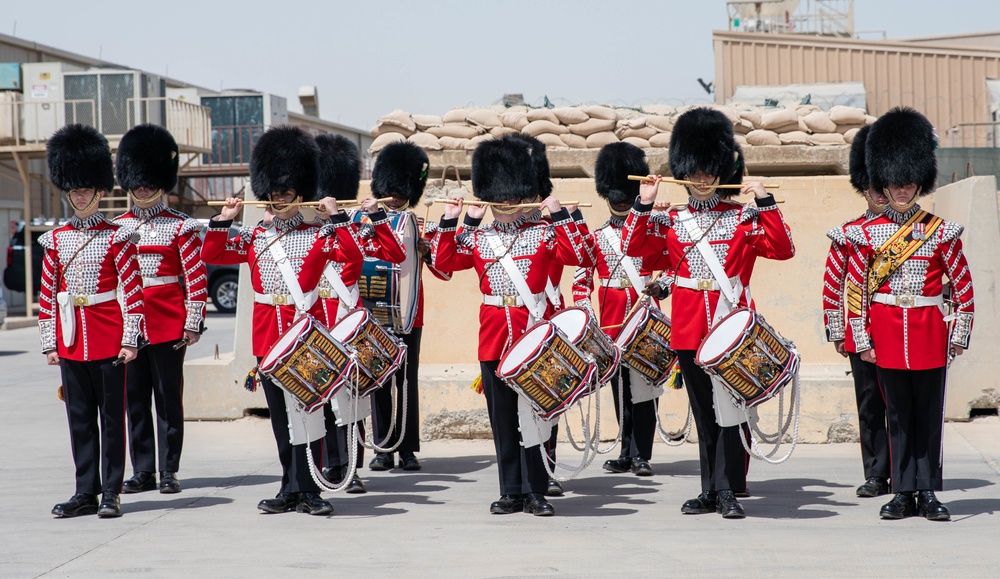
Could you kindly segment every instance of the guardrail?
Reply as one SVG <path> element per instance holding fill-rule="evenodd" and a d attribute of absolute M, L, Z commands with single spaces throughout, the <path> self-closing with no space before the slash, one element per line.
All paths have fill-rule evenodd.
<path fill-rule="evenodd" d="M 987 121 L 985 122 L 977 122 L 961 123 L 948 128 L 946 132 L 944 142 L 942 146 L 950 148 L 1000 148 L 1000 121 Z"/>
<path fill-rule="evenodd" d="M 88 99 L 35 102 L 25 102 L 20 99 L 20 93 L 6 93 L 7 96 L 0 98 L 0 146 L 8 146 L 17 147 L 43 144 L 55 131 L 67 124 L 79 123 L 94 126 L 96 118 L 96 105 L 94 100 Z"/>

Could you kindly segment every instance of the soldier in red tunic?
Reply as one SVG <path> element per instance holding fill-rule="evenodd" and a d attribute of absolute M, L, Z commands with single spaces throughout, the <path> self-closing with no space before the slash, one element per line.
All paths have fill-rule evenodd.
<path fill-rule="evenodd" d="M 935 190 L 937 173 L 935 150 L 937 142 L 932 125 L 922 114 L 910 108 L 893 108 L 872 125 L 866 143 L 866 160 L 872 189 L 885 192 L 889 202 L 882 215 L 848 231 L 848 240 L 856 246 L 862 263 L 867 264 L 861 315 L 847 312 L 856 347 L 862 359 L 875 365 L 879 383 L 885 396 L 889 437 L 893 499 L 881 508 L 880 518 L 897 519 L 917 515 L 933 520 L 950 520 L 949 511 L 934 495 L 943 488 L 942 459 L 942 438 L 946 372 L 949 359 L 962 354 L 969 344 L 974 314 L 972 277 L 959 239 L 964 227 L 927 213 L 917 204 L 918 198 Z M 944 316 L 943 277 L 949 278 L 954 313 Z"/>
<path fill-rule="evenodd" d="M 638 195 L 639 182 L 627 180 L 628 175 L 645 175 L 650 172 L 642 149 L 624 142 L 605 145 L 598 154 L 595 170 L 595 181 L 598 194 L 607 202 L 612 217 L 591 234 L 590 238 L 597 262 L 596 267 L 579 267 L 576 272 L 573 287 L 574 303 L 593 312 L 591 299 L 595 269 L 600 282 L 597 300 L 600 312 L 600 324 L 612 340 L 616 338 L 626 315 L 637 302 L 643 289 L 650 281 L 652 272 L 649 263 L 658 256 L 644 258 L 624 257 L 621 246 L 621 232 L 628 212 Z M 615 473 L 631 472 L 639 476 L 651 476 L 653 472 L 650 463 L 656 425 L 656 398 L 663 389 L 649 386 L 642 376 L 623 365 L 618 376 L 612 378 L 616 415 L 622 423 L 620 456 L 606 461 L 603 469 Z"/>
<path fill-rule="evenodd" d="M 573 266 L 581 262 L 584 249 L 573 242 L 579 234 L 571 217 L 554 196 L 541 202 L 552 215 L 552 223 L 539 220 L 537 211 L 493 206 L 494 222 L 480 227 L 485 208 L 470 206 L 461 236 L 455 235 L 463 204 L 448 205 L 432 245 L 432 262 L 443 271 L 476 270 L 485 299 L 480 311 L 479 356 L 483 383 L 497 455 L 501 497 L 490 506 L 491 514 L 507 514 L 523 510 L 541 516 L 554 515 L 554 509 L 544 498 L 548 478 L 539 449 L 522 447 L 518 417 L 518 395 L 495 375 L 501 355 L 529 326 L 544 317 L 545 288 L 552 260 Z M 505 137 L 480 144 L 473 156 L 473 187 L 477 197 L 485 201 L 509 204 L 534 201 L 537 196 L 537 178 L 530 148 L 522 140 Z M 516 269 L 518 280 L 513 280 L 507 266 Z"/>
<path fill-rule="evenodd" d="M 352 429 L 358 427 L 359 437 L 356 446 L 356 468 L 361 468 L 364 458 L 363 433 L 363 420 L 368 414 L 369 399 L 352 401 L 349 391 L 343 388 L 324 409 L 326 427 L 324 476 L 335 484 L 340 484 L 349 471 L 349 442 Z M 321 198 L 329 197 L 338 200 L 353 201 L 357 198 L 361 174 L 361 160 L 358 146 L 342 135 L 325 134 L 315 138 L 320 151 L 318 190 Z M 350 311 L 361 306 L 358 282 L 362 273 L 363 260 L 349 262 L 330 261 L 325 267 L 318 287 L 319 297 L 311 313 L 327 327 L 332 327 Z M 363 201 L 361 208 L 368 223 L 362 225 L 355 220 L 356 211 L 347 211 L 351 229 L 366 256 L 391 263 L 401 263 L 405 257 L 404 248 L 393 232 L 387 214 L 379 206 L 375 198 L 369 197 Z M 356 472 L 344 490 L 351 494 L 362 494 L 368 492 L 364 483 Z M 346 416 L 342 416 L 338 427 L 338 413 L 345 414 L 357 404 L 357 422 L 347 423 Z M 319 216 L 324 220 L 327 214 L 320 212 Z M 332 407 L 335 403 L 338 407 L 336 414 Z"/>
<path fill-rule="evenodd" d="M 177 479 L 183 440 L 183 364 L 187 345 L 197 342 L 203 330 L 207 293 L 207 276 L 201 253 L 201 223 L 165 206 L 163 196 L 176 186 L 179 160 L 177 143 L 167 129 L 146 123 L 133 128 L 123 136 L 117 151 L 116 171 L 119 184 L 132 197 L 131 211 L 116 218 L 114 222 L 137 233 L 138 258 L 144 291 L 148 344 L 129 367 L 127 396 L 133 477 L 124 482 L 123 493 L 135 493 L 159 488 L 161 493 L 180 493 L 180 484 Z M 151 405 L 155 399 L 156 433 L 155 438 Z M 159 484 L 154 476 L 159 463 Z"/>
<path fill-rule="evenodd" d="M 317 285 L 328 260 L 349 263 L 362 260 L 362 255 L 345 213 L 339 211 L 334 199 L 323 199 L 324 208 L 332 217 L 318 237 L 319 225 L 306 223 L 295 202 L 311 200 L 316 194 L 319 150 L 313 138 L 300 128 L 286 125 L 273 127 L 262 135 L 252 152 L 250 168 L 252 189 L 258 200 L 273 202 L 270 222 L 242 227 L 236 237 L 228 238 L 228 231 L 242 204 L 242 199 L 230 198 L 218 217 L 212 219 L 205 237 L 203 256 L 206 263 L 230 264 L 245 263 L 249 264 L 254 295 L 252 349 L 259 362 L 298 317 L 310 311 L 318 298 Z M 305 445 L 314 441 L 290 440 L 289 419 L 302 420 L 289 395 L 273 382 L 260 376 L 283 472 L 281 486 L 276 498 L 261 500 L 257 507 L 268 514 L 295 510 L 314 515 L 332 514 L 333 506 L 319 496 L 319 488 L 312 476 Z M 310 438 L 324 434 L 321 428 L 308 434 Z"/>
<path fill-rule="evenodd" d="M 415 453 L 420 450 L 418 369 L 423 323 L 424 290 L 422 280 L 417 289 L 417 303 L 412 330 L 400 336 L 407 345 L 406 362 L 396 373 L 394 380 L 398 388 L 395 409 L 392 402 L 392 389 L 385 386 L 374 393 L 372 399 L 373 404 L 372 427 L 376 444 L 392 446 L 398 445 L 399 465 L 403 470 L 414 471 L 422 469 Z M 418 205 L 426 184 L 429 162 L 427 153 L 412 143 L 401 142 L 388 145 L 379 152 L 372 174 L 372 194 L 389 208 L 390 217 L 405 212 L 412 213 L 412 209 Z M 417 251 L 423 264 L 436 278 L 450 280 L 450 274 L 438 270 L 430 265 L 430 240 L 437 228 L 437 224 L 423 224 L 423 218 L 416 217 L 418 228 L 423 234 L 414 240 L 415 246 L 407 247 L 406 251 Z M 395 466 L 393 452 L 378 452 L 369 465 L 372 470 L 387 470 Z M 390 430 L 394 411 L 396 416 L 394 427 Z M 402 406 L 405 388 L 406 407 Z"/>
<path fill-rule="evenodd" d="M 715 189 L 718 184 L 740 184 L 743 176 L 743 153 L 734 141 L 732 124 L 720 111 L 698 107 L 679 116 L 671 135 L 669 159 L 673 177 L 702 184 L 688 187 L 688 203 L 650 215 L 659 180 L 643 185 L 623 228 L 625 255 L 639 257 L 661 254 L 667 258 L 663 269 L 676 272 L 672 295 L 672 322 L 671 345 L 676 352 L 698 432 L 702 493 L 682 506 L 683 514 L 720 513 L 727 518 L 744 518 L 745 512 L 733 493 L 745 490 L 747 461 L 740 438 L 741 426 L 719 426 L 714 408 L 712 380 L 695 362 L 696 350 L 715 322 L 735 307 L 755 307 L 748 287 L 756 258 L 787 260 L 795 254 L 792 239 L 774 199 L 757 180 L 745 183 L 741 189 Z M 727 199 L 738 192 L 754 194 L 756 207 L 743 205 Z"/>
<path fill-rule="evenodd" d="M 889 448 L 887 439 L 885 402 L 878 384 L 874 365 L 864 361 L 857 353 L 852 333 L 845 331 L 845 307 L 860 315 L 863 298 L 863 277 L 856 279 L 848 274 L 851 270 L 863 272 L 866 268 L 855 247 L 848 239 L 848 231 L 857 228 L 881 214 L 887 202 L 883 193 L 870 188 L 867 168 L 865 162 L 865 144 L 870 127 L 866 126 L 859 131 L 852 142 L 849 161 L 850 183 L 867 202 L 868 208 L 864 214 L 830 230 L 827 234 L 832 243 L 827 258 L 824 278 L 823 299 L 824 323 L 827 340 L 833 342 L 838 352 L 849 359 L 853 375 L 858 411 L 859 433 L 865 481 L 856 491 L 858 497 L 874 497 L 889 493 L 888 479 L 890 474 Z"/>
<path fill-rule="evenodd" d="M 101 198 L 115 186 L 110 149 L 106 139 L 91 126 L 69 125 L 54 133 L 47 145 L 51 183 L 64 192 L 75 213 L 69 222 L 39 237 L 44 253 L 39 303 L 39 324 L 42 350 L 50 365 L 60 365 L 76 475 L 75 496 L 51 509 L 54 516 L 65 517 L 93 514 L 103 517 L 121 517 L 120 495 L 124 477 L 126 436 L 125 413 L 126 364 L 134 360 L 144 337 L 143 290 L 132 230 L 106 220 L 98 206 Z"/>

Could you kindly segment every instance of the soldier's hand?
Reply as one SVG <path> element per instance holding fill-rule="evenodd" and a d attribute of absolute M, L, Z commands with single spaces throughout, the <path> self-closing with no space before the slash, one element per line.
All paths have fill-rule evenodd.
<path fill-rule="evenodd" d="M 332 215 L 339 212 L 339 208 L 336 199 L 332 197 L 326 197 L 318 201 L 317 212 L 319 213 L 328 215 Z"/>
<path fill-rule="evenodd" d="M 422 237 L 417 239 L 417 248 L 420 255 L 422 257 L 426 256 L 430 251 L 431 249 L 431 243 L 429 239 Z"/>
<path fill-rule="evenodd" d="M 642 203 L 647 205 L 654 203 L 657 195 L 659 185 L 662 179 L 661 175 L 649 175 L 650 178 L 654 178 L 652 182 L 641 182 L 639 190 L 639 196 Z"/>
<path fill-rule="evenodd" d="M 844 340 L 834 340 L 834 344 L 836 351 L 844 357 L 848 357 L 848 353 L 846 351 L 844 344 Z"/>
<path fill-rule="evenodd" d="M 187 341 L 187 345 L 192 345 L 198 342 L 200 338 L 200 334 L 189 330 L 184 330 L 184 337 Z"/>
<path fill-rule="evenodd" d="M 222 208 L 220 212 L 220 220 L 225 221 L 230 221 L 235 219 L 239 214 L 242 207 L 243 201 L 242 199 L 231 197 L 226 200 L 227 205 Z"/>
<path fill-rule="evenodd" d="M 863 361 L 868 362 L 872 364 L 876 364 L 876 356 L 874 348 L 858 353 Z"/>
<path fill-rule="evenodd" d="M 475 219 L 482 219 L 485 215 L 487 210 L 487 206 L 483 205 L 471 205 L 467 207 L 467 212 L 469 217 Z"/>
<path fill-rule="evenodd" d="M 361 205 L 361 209 L 366 213 L 371 214 L 377 212 L 379 209 L 379 205 L 378 200 L 373 197 L 367 197 L 362 201 Z"/>
<path fill-rule="evenodd" d="M 46 360 L 48 365 L 59 365 L 61 360 L 56 350 L 46 353 Z"/>
<path fill-rule="evenodd" d="M 656 299 L 660 299 L 667 296 L 662 295 L 664 294 L 663 289 L 656 280 L 651 280 L 644 288 L 643 292 L 652 297 Z"/>
<path fill-rule="evenodd" d="M 444 207 L 444 211 L 443 215 L 445 219 L 457 219 L 461 215 L 464 205 L 462 197 L 457 199 L 455 199 L 456 203 L 446 203 Z"/>
<path fill-rule="evenodd" d="M 137 357 L 137 353 L 138 349 L 134 347 L 127 346 L 123 346 L 120 351 L 118 356 L 121 360 L 123 357 L 123 363 L 127 364 L 132 361 Z"/>

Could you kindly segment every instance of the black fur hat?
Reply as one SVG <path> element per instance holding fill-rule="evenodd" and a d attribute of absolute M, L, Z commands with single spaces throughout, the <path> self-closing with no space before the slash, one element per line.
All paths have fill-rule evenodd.
<path fill-rule="evenodd" d="M 613 204 L 633 203 L 639 192 L 640 182 L 627 180 L 628 175 L 637 175 L 644 176 L 649 174 L 650 170 L 645 158 L 645 154 L 641 148 L 626 142 L 618 142 L 605 145 L 600 151 L 596 160 L 595 173 L 595 183 L 598 195 Z"/>
<path fill-rule="evenodd" d="M 361 161 L 359 148 L 355 143 L 343 135 L 335 134 L 323 134 L 314 138 L 319 149 L 318 198 L 332 197 L 340 201 L 357 199 L 361 174 Z"/>
<path fill-rule="evenodd" d="M 51 181 L 59 190 L 68 191 L 74 189 L 93 188 L 99 191 L 111 192 L 114 188 L 114 171 L 110 147 L 106 138 L 94 128 L 79 124 L 71 124 L 58 129 L 49 139 L 47 145 L 47 160 Z"/>
<path fill-rule="evenodd" d="M 472 178 L 474 194 L 479 199 L 489 202 L 511 202 L 536 196 L 538 192 L 538 180 L 533 168 L 534 154 L 530 145 L 524 140 L 513 135 L 508 135 L 498 139 L 484 141 L 475 148 L 472 160 Z"/>
<path fill-rule="evenodd" d="M 427 181 L 429 166 L 428 156 L 424 150 L 413 143 L 403 141 L 389 144 L 378 153 L 373 170 L 371 188 L 373 196 L 380 199 L 394 195 L 408 199 L 410 206 L 416 205 L 422 195 Z"/>
<path fill-rule="evenodd" d="M 132 128 L 123 136 L 117 150 L 115 169 L 118 182 L 122 190 L 129 191 L 142 187 L 149 187 L 153 189 L 161 189 L 165 192 L 171 191 L 176 186 L 179 163 L 179 149 L 171 133 L 161 126 L 150 124 L 143 124 Z"/>
<path fill-rule="evenodd" d="M 531 148 L 532 160 L 537 183 L 537 191 L 540 198 L 544 200 L 552 194 L 553 186 L 545 144 L 535 137 L 524 133 L 512 133 L 511 138 L 522 140 Z"/>
<path fill-rule="evenodd" d="M 741 184 L 744 170 L 744 162 L 742 150 L 734 140 L 733 124 L 722 112 L 710 108 L 698 107 L 690 110 L 678 117 L 673 129 L 669 145 L 669 161 L 671 172 L 674 178 L 683 180 L 696 173 L 701 172 L 718 177 L 720 184 Z M 739 191 L 735 189 L 717 191 L 722 198 L 737 195 Z"/>
<path fill-rule="evenodd" d="M 313 201 L 317 192 L 319 149 L 313 137 L 297 126 L 289 125 L 276 125 L 267 130 L 259 139 L 253 149 L 250 163 L 251 185 L 255 196 L 262 201 L 269 200 L 272 192 L 283 192 L 293 188 L 303 201 Z"/>
<path fill-rule="evenodd" d="M 849 157 L 849 166 L 850 180 L 851 184 L 858 193 L 864 194 L 870 188 L 870 179 L 865 158 L 867 137 L 870 129 L 870 125 L 866 125 L 857 132 L 852 142 Z"/>
<path fill-rule="evenodd" d="M 926 117 L 910 107 L 895 107 L 883 115 L 872 125 L 866 140 L 865 157 L 872 188 L 880 192 L 891 185 L 915 184 L 919 186 L 921 196 L 929 194 L 935 190 L 937 177 L 937 162 L 935 152 L 937 142 L 932 125 Z"/>

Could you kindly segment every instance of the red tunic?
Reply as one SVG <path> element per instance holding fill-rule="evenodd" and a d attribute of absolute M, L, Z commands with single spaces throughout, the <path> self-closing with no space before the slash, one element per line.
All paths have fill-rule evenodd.
<path fill-rule="evenodd" d="M 572 290 L 575 305 L 594 311 L 590 298 L 593 291 L 593 281 L 595 269 L 601 284 L 598 293 L 598 301 L 600 309 L 600 323 L 608 337 L 616 338 L 626 315 L 637 301 L 642 287 L 634 288 L 624 268 L 618 263 L 625 259 L 631 260 L 643 281 L 648 281 L 653 269 L 650 264 L 656 260 L 659 256 L 650 256 L 646 258 L 620 257 L 604 234 L 605 229 L 614 230 L 620 239 L 625 219 L 614 216 L 590 235 L 590 243 L 596 262 L 596 267 L 580 267 L 576 270 Z M 609 287 L 604 280 L 609 280 L 614 287 Z"/>
<path fill-rule="evenodd" d="M 143 281 L 147 333 L 150 345 L 180 340 L 185 329 L 200 334 L 205 316 L 207 296 L 207 275 L 201 252 L 202 242 L 200 234 L 203 227 L 198 221 L 159 203 L 146 210 L 134 205 L 131 211 L 115 218 L 114 223 L 139 233 L 138 250 L 138 261 Z"/>
<path fill-rule="evenodd" d="M 914 254 L 903 262 L 875 292 L 886 297 L 871 296 L 872 302 L 864 300 L 861 315 L 853 315 L 849 310 L 848 318 L 858 351 L 862 352 L 874 347 L 877 366 L 890 369 L 924 370 L 945 367 L 950 344 L 968 348 L 974 314 L 973 291 L 971 275 L 960 238 L 964 228 L 956 223 L 943 221 Z M 908 234 L 913 226 L 903 224 L 920 209 L 917 205 L 903 215 L 887 207 L 884 214 L 848 231 L 849 241 L 856 244 L 861 263 L 872 263 L 879 249 L 903 226 Z M 942 295 L 944 275 L 951 280 L 951 300 L 956 304 L 954 324 L 950 331 L 940 307 L 933 305 L 913 307 L 901 307 L 895 304 L 915 296 L 932 299 Z M 880 303 L 879 298 L 894 301 L 892 305 Z"/>
<path fill-rule="evenodd" d="M 564 268 L 564 264 L 553 261 L 550 267 L 549 280 L 551 286 L 547 287 L 546 297 L 547 301 L 545 319 L 549 319 L 556 313 L 566 307 L 564 297 L 560 286 Z M 577 208 L 571 215 L 577 228 L 578 238 L 573 241 L 584 250 L 581 254 L 581 262 L 575 265 L 582 267 L 593 267 L 595 261 L 593 244 L 588 227 L 581 213 Z M 550 217 L 542 217 L 545 221 L 552 222 Z"/>
<path fill-rule="evenodd" d="M 138 264 L 136 247 L 131 240 L 132 231 L 106 220 L 102 213 L 98 213 L 86 219 L 73 218 L 67 223 L 39 237 L 44 253 L 39 300 L 39 325 L 43 352 L 57 351 L 60 358 L 77 361 L 103 360 L 117 357 L 123 346 L 138 347 L 145 331 L 142 283 Z M 107 301 L 73 308 L 75 321 L 75 339 L 69 347 L 63 341 L 62 313 L 56 302 L 57 293 L 67 292 L 70 303 L 75 303 L 79 295 L 81 301 L 96 302 L 100 299 Z M 119 300 L 113 297 L 117 289 Z"/>
<path fill-rule="evenodd" d="M 349 228 L 361 249 L 363 256 L 395 264 L 401 263 L 406 255 L 402 242 L 393 231 L 389 218 L 385 211 L 381 210 L 367 216 L 369 223 L 354 223 L 355 211 L 348 212 Z M 324 323 L 327 328 L 332 327 L 339 319 L 338 311 L 340 304 L 340 296 L 323 298 L 322 294 L 310 312 L 315 317 Z M 356 291 L 356 286 L 362 274 L 364 259 L 346 263 L 335 261 L 329 262 L 340 276 L 344 284 L 349 290 Z M 336 295 L 333 286 L 324 274 L 319 281 L 318 289 Z M 361 306 L 359 298 L 357 306 Z"/>
<path fill-rule="evenodd" d="M 562 210 L 554 214 L 552 223 L 542 221 L 538 213 L 520 218 L 509 224 L 494 222 L 480 228 L 478 220 L 466 218 L 461 236 L 456 235 L 458 219 L 443 219 L 432 243 L 432 264 L 442 271 L 456 271 L 474 269 L 479 276 L 481 293 L 488 296 L 518 296 L 518 291 L 497 259 L 487 237 L 498 236 L 524 278 L 529 290 L 539 299 L 545 299 L 543 294 L 553 260 L 569 266 L 581 263 L 583 250 L 579 242 L 579 233 L 568 212 Z M 523 333 L 529 322 L 528 307 L 515 305 L 501 306 L 483 304 L 480 308 L 480 327 L 478 356 L 480 361 L 498 360 L 509 345 Z"/>
<path fill-rule="evenodd" d="M 252 286 L 255 293 L 264 296 L 283 296 L 287 304 L 267 304 L 255 300 L 253 314 L 252 354 L 261 358 L 294 321 L 297 314 L 295 305 L 289 297 L 290 293 L 267 246 L 269 241 L 265 236 L 266 231 L 262 224 L 252 227 L 242 227 L 236 237 L 228 238 L 230 221 L 217 221 L 212 219 L 205 237 L 203 256 L 206 263 L 223 264 L 246 263 L 250 265 Z M 287 255 L 302 291 L 307 294 L 315 289 L 328 259 L 343 263 L 361 262 L 362 253 L 352 232 L 346 214 L 336 214 L 318 235 L 320 228 L 316 223 L 305 223 L 300 212 L 288 220 L 274 219 L 274 226 L 280 236 L 278 240 Z"/>
<path fill-rule="evenodd" d="M 727 275 L 738 280 L 744 289 L 740 292 L 736 306 L 755 307 L 748 289 L 755 260 L 759 257 L 780 260 L 789 259 L 794 256 L 794 247 L 789 230 L 771 196 L 757 200 L 758 207 L 746 206 L 731 202 L 711 200 L 706 202 L 690 201 L 688 207 L 702 230 L 711 227 L 706 238 Z M 626 255 L 637 257 L 663 256 L 664 260 L 657 260 L 656 267 L 675 271 L 678 277 L 696 280 L 715 280 L 697 247 L 692 249 L 693 242 L 685 225 L 679 222 L 682 206 L 651 214 L 652 205 L 642 204 L 638 198 L 623 227 L 623 245 Z M 674 350 L 696 350 L 709 331 L 720 295 L 718 290 L 681 288 L 678 281 L 672 292 L 672 315 L 671 343 Z"/>
<path fill-rule="evenodd" d="M 874 218 L 878 215 L 867 210 L 865 214 L 830 230 L 827 235 L 831 240 L 831 246 L 828 255 L 824 274 L 823 301 L 824 325 L 827 341 L 833 342 L 843 340 L 846 351 L 853 353 L 857 352 L 852 332 L 845 332 L 846 308 L 852 307 L 860 314 L 861 301 L 865 299 L 863 285 L 857 277 L 848 277 L 848 271 L 864 272 L 866 268 L 853 244 L 848 241 L 848 230 L 861 226 L 866 221 Z"/>

